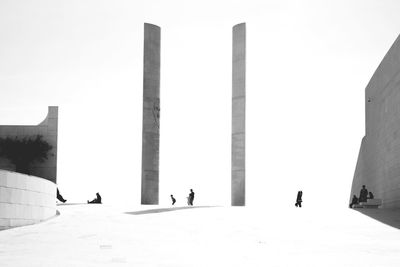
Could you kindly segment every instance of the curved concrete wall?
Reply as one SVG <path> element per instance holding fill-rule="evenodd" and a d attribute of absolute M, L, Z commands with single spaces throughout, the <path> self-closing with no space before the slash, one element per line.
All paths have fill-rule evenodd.
<path fill-rule="evenodd" d="M 43 140 L 48 142 L 52 147 L 48 154 L 48 158 L 43 162 L 36 162 L 32 163 L 29 169 L 31 175 L 41 177 L 56 183 L 57 173 L 57 142 L 58 120 L 58 107 L 54 106 L 50 106 L 48 109 L 48 113 L 43 122 L 38 125 L 0 125 L 0 137 L 6 138 L 7 137 L 16 137 L 21 138 L 39 135 L 43 136 Z M 15 171 L 15 166 L 9 162 L 6 158 L 0 158 L 0 169 Z"/>
<path fill-rule="evenodd" d="M 159 26 L 146 23 L 144 25 L 144 54 L 143 77 L 143 121 L 142 144 L 142 173 L 141 196 L 141 204 L 158 204 L 159 200 L 159 163 L 160 121 L 160 46 L 161 30 Z"/>
<path fill-rule="evenodd" d="M 354 193 L 358 196 L 362 185 L 366 185 L 367 189 L 373 192 L 376 198 L 381 198 L 383 202 L 381 207 L 400 207 L 400 37 L 398 37 L 379 65 L 366 88 L 365 93 L 366 127 L 366 134 L 362 141 L 357 164 L 354 176 L 350 198 Z"/>
<path fill-rule="evenodd" d="M 231 164 L 231 205 L 236 206 L 245 206 L 245 124 L 246 89 L 245 87 L 246 73 L 246 26 L 244 22 L 233 27 L 232 70 L 232 123 Z"/>
<path fill-rule="evenodd" d="M 13 227 L 33 224 L 48 219 L 56 214 L 56 185 L 52 182 L 45 179 L 9 171 L 0 170 L 0 229 L 7 229 Z"/>

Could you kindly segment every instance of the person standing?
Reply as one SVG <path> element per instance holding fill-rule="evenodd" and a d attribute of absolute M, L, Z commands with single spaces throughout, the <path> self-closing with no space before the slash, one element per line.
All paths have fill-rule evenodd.
<path fill-rule="evenodd" d="M 363 185 L 361 191 L 360 189 L 359 202 L 367 202 L 368 194 L 368 190 L 367 190 L 365 185 Z"/>
<path fill-rule="evenodd" d="M 172 193 L 171 195 L 172 205 L 174 205 L 176 201 L 177 200 L 173 197 Z"/>
<path fill-rule="evenodd" d="M 298 192 L 295 205 L 296 207 L 300 207 L 301 209 L 302 205 L 301 207 L 302 199 L 302 191 L 298 191 Z"/>
<path fill-rule="evenodd" d="M 190 193 L 188 199 L 188 205 L 194 206 L 193 205 L 194 198 L 195 192 L 194 194 L 193 189 L 190 189 Z"/>

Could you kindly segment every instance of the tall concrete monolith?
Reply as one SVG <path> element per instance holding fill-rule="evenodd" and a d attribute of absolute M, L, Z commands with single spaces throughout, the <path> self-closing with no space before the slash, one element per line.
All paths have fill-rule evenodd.
<path fill-rule="evenodd" d="M 232 60 L 232 137 L 231 158 L 232 162 L 231 169 L 231 202 L 232 206 L 245 206 L 245 118 L 246 96 L 245 84 L 246 72 L 246 27 L 244 22 L 233 27 L 233 37 Z"/>
<path fill-rule="evenodd" d="M 141 196 L 141 204 L 158 204 L 159 200 L 159 164 L 160 108 L 160 50 L 161 28 L 155 25 L 144 23 L 144 54 L 143 77 L 143 122 L 142 145 L 142 173 Z"/>

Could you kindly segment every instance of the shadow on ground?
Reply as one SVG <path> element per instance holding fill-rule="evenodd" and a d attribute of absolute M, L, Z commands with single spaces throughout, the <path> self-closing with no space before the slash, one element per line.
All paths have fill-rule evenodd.
<path fill-rule="evenodd" d="M 400 209 L 375 209 L 362 208 L 358 209 L 354 209 L 356 210 L 363 214 L 372 218 L 380 222 L 398 229 L 400 229 Z"/>
<path fill-rule="evenodd" d="M 190 206 L 186 207 L 182 207 L 166 208 L 151 209 L 138 211 L 130 212 L 125 212 L 125 214 L 134 215 L 140 215 L 158 213 L 167 212 L 181 210 L 187 209 L 204 208 L 210 208 L 219 207 L 217 206 Z"/>
<path fill-rule="evenodd" d="M 76 205 L 86 205 L 89 203 L 58 203 L 55 205 L 60 206 Z"/>
<path fill-rule="evenodd" d="M 41 221 L 33 224 L 29 224 L 25 225 L 17 226 L 10 227 L 6 229 L 0 229 L 0 231 L 10 230 L 10 229 L 22 227 L 26 226 L 33 225 L 44 222 L 48 221 L 60 215 L 60 213 L 57 209 L 56 212 L 56 214 L 55 215 L 51 217 Z"/>

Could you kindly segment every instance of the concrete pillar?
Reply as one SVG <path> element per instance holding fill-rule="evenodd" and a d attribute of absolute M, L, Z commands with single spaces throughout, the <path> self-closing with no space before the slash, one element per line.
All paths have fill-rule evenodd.
<path fill-rule="evenodd" d="M 141 196 L 141 204 L 158 204 L 159 200 L 159 139 L 160 117 L 160 39 L 161 31 L 160 27 L 150 24 L 144 23 L 144 55 L 143 78 L 143 121 L 142 144 L 142 173 Z"/>
<path fill-rule="evenodd" d="M 231 158 L 232 162 L 231 169 L 231 202 L 232 206 L 245 206 L 245 102 L 246 96 L 245 85 L 246 63 L 246 30 L 245 23 L 234 25 L 233 30 L 232 68 L 232 137 Z"/>

